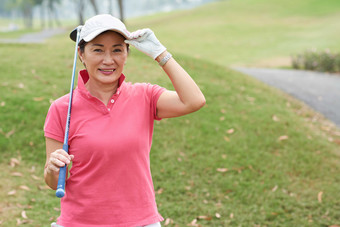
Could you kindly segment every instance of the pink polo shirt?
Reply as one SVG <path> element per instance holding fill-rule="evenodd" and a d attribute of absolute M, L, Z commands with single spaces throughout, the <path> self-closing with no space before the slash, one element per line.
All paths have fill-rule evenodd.
<path fill-rule="evenodd" d="M 125 76 L 123 74 L 119 81 L 119 87 L 107 106 L 88 92 L 85 85 L 89 77 L 86 70 L 79 71 L 78 86 L 74 91 L 69 137 L 69 153 L 75 156 L 69 176 L 66 182 L 66 194 L 61 200 L 61 214 L 58 220 L 58 224 L 67 227 L 92 227 L 96 226 L 107 227 L 111 226 L 123 227 L 142 226 L 158 222 L 163 220 L 157 209 L 152 179 L 151 175 L 149 154 L 151 148 L 154 122 L 156 118 L 156 104 L 159 97 L 165 89 L 157 85 L 142 83 L 131 84 L 124 81 Z M 47 115 L 44 128 L 45 136 L 63 142 L 69 95 L 65 95 L 52 103 Z"/>

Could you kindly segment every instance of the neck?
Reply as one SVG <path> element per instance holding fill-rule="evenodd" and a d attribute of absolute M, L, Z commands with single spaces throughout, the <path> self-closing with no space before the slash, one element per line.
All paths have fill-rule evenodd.
<path fill-rule="evenodd" d="M 117 83 L 106 85 L 101 84 L 99 85 L 95 83 L 89 79 L 85 85 L 85 86 L 92 96 L 96 97 L 97 98 L 102 101 L 106 106 L 114 93 L 115 94 L 117 90 L 118 86 L 118 80 Z"/>

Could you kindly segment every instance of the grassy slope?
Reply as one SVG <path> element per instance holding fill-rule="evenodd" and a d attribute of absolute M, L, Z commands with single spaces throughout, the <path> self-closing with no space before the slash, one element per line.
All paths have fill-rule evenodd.
<path fill-rule="evenodd" d="M 192 18 L 197 17 L 196 22 L 202 25 L 203 8 L 187 13 L 183 12 L 165 15 L 163 23 L 168 25 L 168 21 L 181 21 L 183 33 L 176 34 L 172 24 L 167 31 L 156 18 L 147 18 L 140 22 L 130 22 L 132 26 L 139 27 L 142 22 L 155 27 L 176 57 L 197 81 L 207 97 L 207 106 L 200 111 L 189 116 L 173 119 L 164 120 L 156 124 L 152 156 L 152 168 L 160 211 L 165 218 L 169 218 L 180 226 L 184 226 L 200 215 L 210 217 L 197 222 L 203 226 L 252 226 L 256 224 L 263 226 L 324 226 L 335 224 L 339 219 L 340 197 L 338 192 L 339 172 L 339 146 L 332 141 L 339 142 L 339 137 L 331 126 L 319 116 L 283 94 L 241 74 L 229 70 L 222 66 L 211 63 L 212 56 L 222 56 L 217 48 L 200 36 L 192 46 L 184 39 L 188 53 L 199 53 L 203 49 L 208 58 L 196 59 L 184 54 L 183 42 L 178 47 L 170 37 L 182 35 L 186 38 L 185 28 L 189 30 L 187 17 Z M 44 158 L 44 145 L 42 127 L 49 104 L 49 99 L 54 99 L 67 92 L 72 65 L 73 43 L 69 42 L 66 37 L 58 36 L 44 45 L 1 45 L 0 59 L 1 81 L 0 93 L 1 113 L 0 118 L 2 134 L 0 140 L 2 151 L 0 155 L 1 178 L 0 219 L 4 226 L 14 226 L 19 218 L 23 222 L 21 211 L 26 210 L 28 226 L 46 226 L 58 216 L 58 201 L 52 191 L 45 189 L 42 177 Z M 153 61 L 133 49 L 125 70 L 129 81 L 149 81 L 171 88 L 170 84 Z M 226 6 L 232 4 L 236 13 L 237 8 L 245 9 L 248 5 L 240 6 L 234 1 L 213 4 L 207 7 L 214 12 L 211 20 L 224 16 L 223 10 L 233 11 Z M 21 160 L 20 165 L 13 168 L 8 165 L 13 157 Z M 7 198 L 7 193 L 16 189 L 15 194 Z M 11 176 L 16 172 L 23 173 L 22 177 Z M 278 140 L 283 135 L 289 136 L 287 140 Z M 318 195 L 322 191 L 322 202 L 318 201 Z M 232 58 L 231 54 L 225 54 L 225 59 Z M 215 34 L 220 30 L 216 24 Z M 275 16 L 284 16 L 283 11 Z M 196 49 L 198 43 L 202 48 Z"/>
<path fill-rule="evenodd" d="M 339 51 L 340 49 L 336 37 L 340 37 L 340 1 L 334 0 L 319 1 L 315 0 L 289 0 L 285 1 L 275 0 L 270 1 L 266 0 L 229 0 L 206 5 L 194 11 L 189 12 L 185 11 L 170 13 L 165 16 L 158 15 L 132 21 L 131 25 L 137 28 L 142 27 L 146 24 L 157 31 L 161 40 L 165 40 L 168 47 L 172 50 L 186 54 L 189 49 L 191 56 L 223 65 L 242 65 L 246 64 L 253 65 L 258 63 L 259 59 L 264 60 L 286 57 L 311 48 L 317 48 L 322 49 L 329 48 Z"/>

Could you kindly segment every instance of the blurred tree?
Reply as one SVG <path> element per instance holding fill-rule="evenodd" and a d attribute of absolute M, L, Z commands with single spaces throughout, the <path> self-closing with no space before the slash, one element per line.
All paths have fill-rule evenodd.
<path fill-rule="evenodd" d="M 13 0 L 11 1 L 7 1 L 7 7 L 10 9 L 19 9 L 21 12 L 23 16 L 24 26 L 27 28 L 32 28 L 33 24 L 33 6 L 35 3 L 35 1 L 33 0 Z"/>
<path fill-rule="evenodd" d="M 90 0 L 90 2 L 96 15 L 99 14 L 98 8 L 95 0 Z"/>
<path fill-rule="evenodd" d="M 125 19 L 124 17 L 124 13 L 123 0 L 118 0 L 119 10 L 120 15 L 120 19 L 123 23 Z"/>
<path fill-rule="evenodd" d="M 60 23 L 56 7 L 56 4 L 60 4 L 61 1 L 59 0 L 47 0 L 47 6 L 49 13 L 48 12 L 49 18 L 49 26 L 50 28 L 53 27 L 53 19 L 59 28 L 61 25 L 61 23 Z M 34 0 L 37 1 L 41 1 L 43 2 L 45 0 Z"/>
<path fill-rule="evenodd" d="M 84 24 L 84 1 L 82 0 L 74 0 L 74 1 L 76 5 L 77 10 L 78 8 L 78 14 L 79 24 L 82 25 Z"/>

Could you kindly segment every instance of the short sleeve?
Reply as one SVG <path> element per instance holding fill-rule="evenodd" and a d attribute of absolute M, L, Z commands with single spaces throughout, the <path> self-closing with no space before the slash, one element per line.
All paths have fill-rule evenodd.
<path fill-rule="evenodd" d="M 64 131 L 62 122 L 61 118 L 60 113 L 55 102 L 53 102 L 50 107 L 45 120 L 44 129 L 44 133 L 45 137 L 51 138 L 61 142 L 63 142 L 64 135 Z"/>
<path fill-rule="evenodd" d="M 152 111 L 153 111 L 153 115 L 155 120 L 161 120 L 161 118 L 158 118 L 157 115 L 157 103 L 160 96 L 166 89 L 158 85 L 153 85 L 149 84 L 148 90 L 148 94 L 150 98 Z"/>

